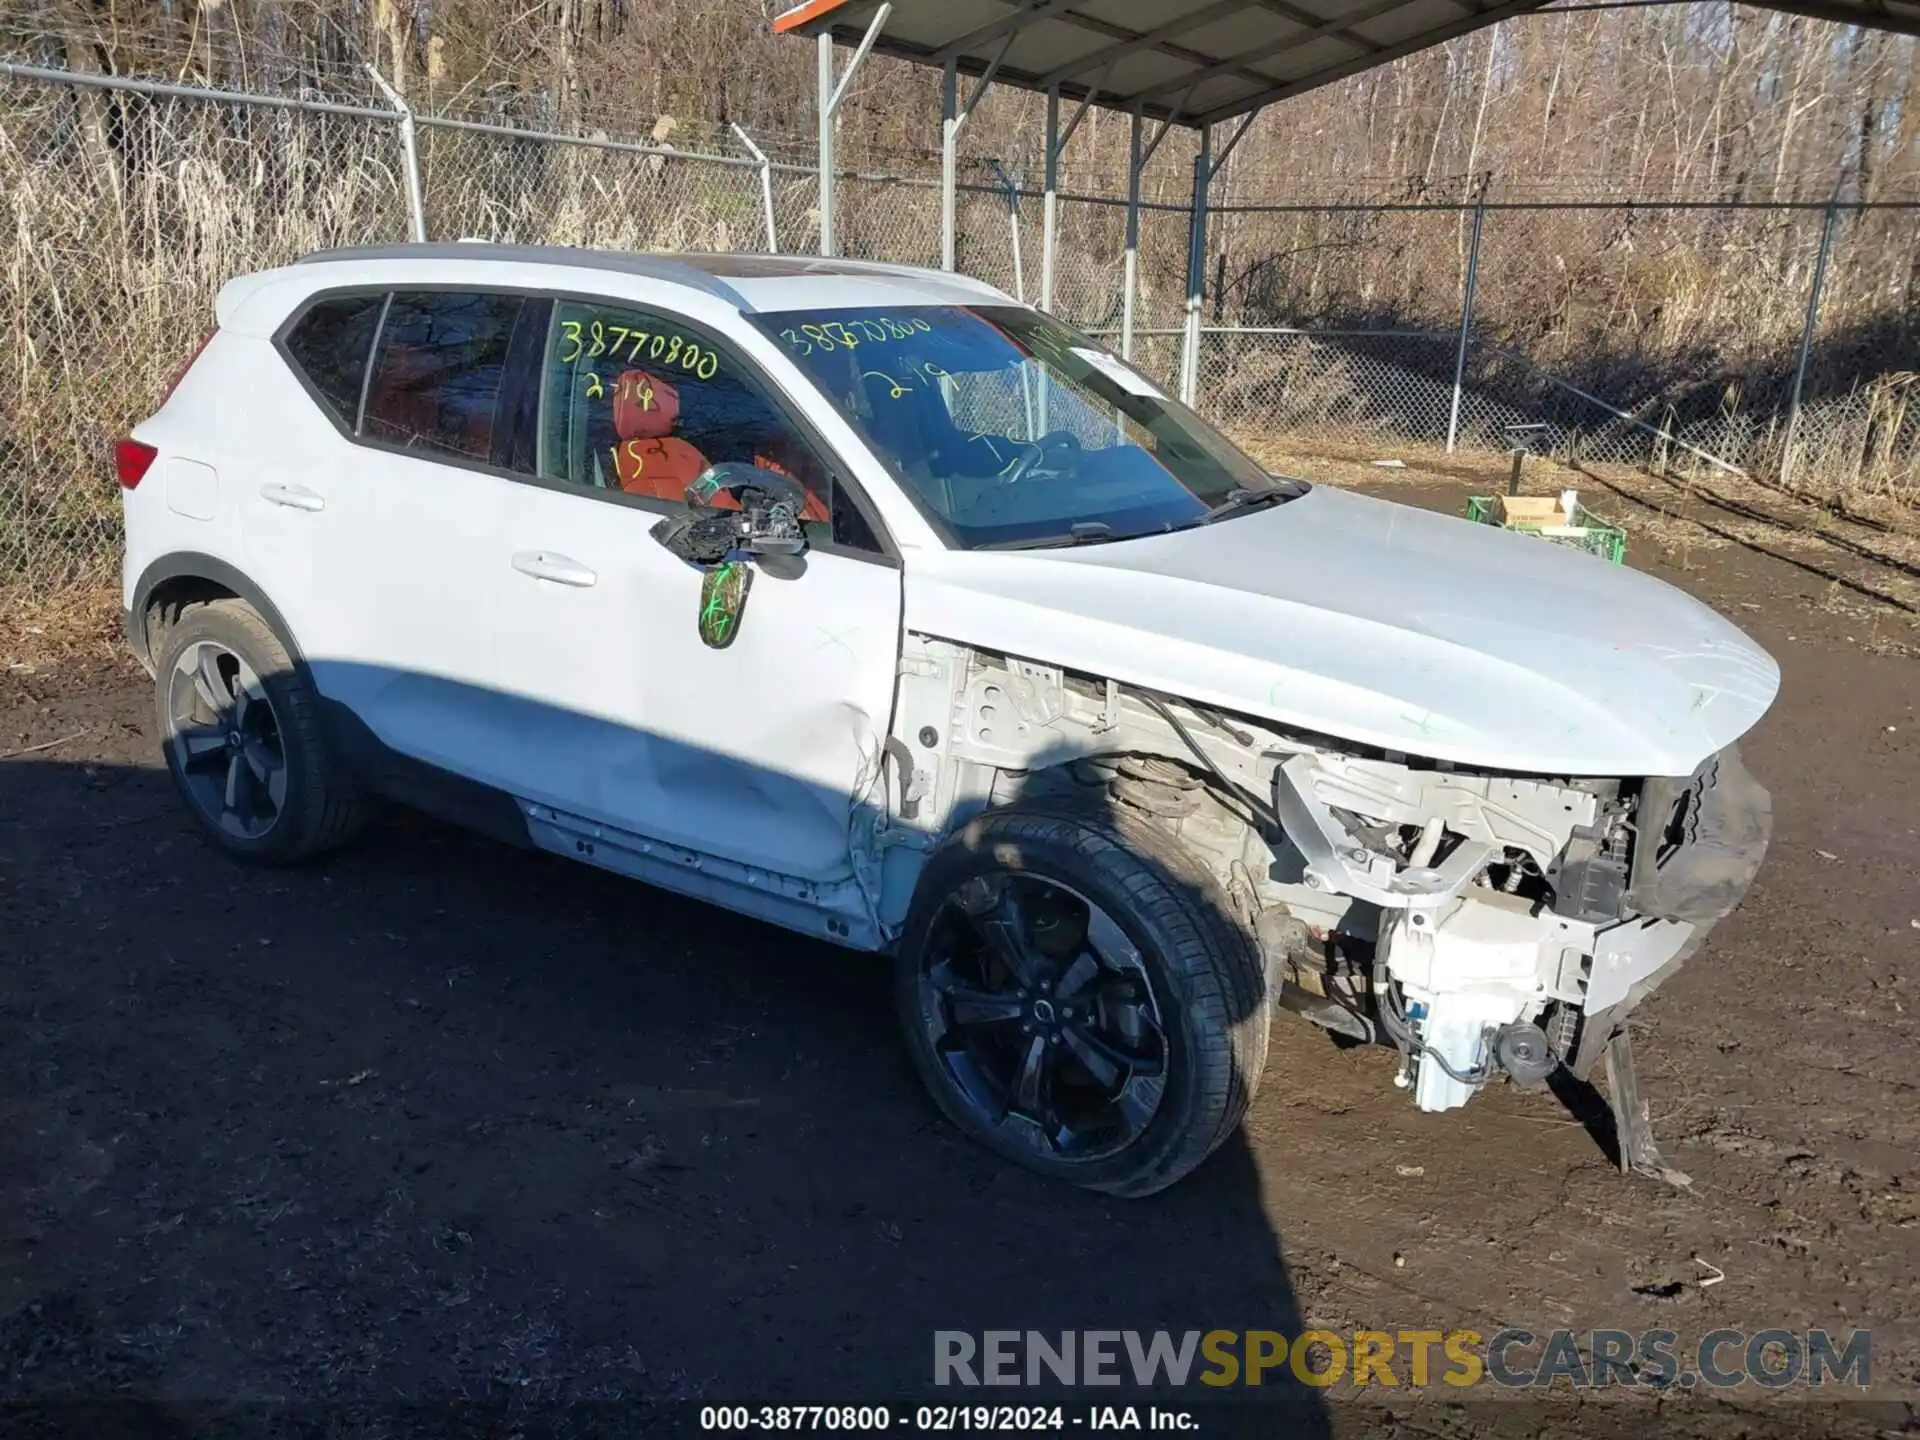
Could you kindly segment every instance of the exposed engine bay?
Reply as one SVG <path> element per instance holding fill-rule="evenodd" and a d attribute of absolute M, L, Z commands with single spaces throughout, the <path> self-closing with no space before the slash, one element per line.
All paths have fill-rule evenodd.
<path fill-rule="evenodd" d="M 1409 754 L 1369 751 L 1179 699 L 955 644 L 908 636 L 891 758 L 889 824 L 874 836 L 885 925 L 894 922 L 912 851 L 986 807 L 1058 787 L 1172 833 L 1204 865 L 1265 956 L 1272 1000 L 1353 1041 L 1392 1045 L 1402 1057 L 1397 1079 L 1423 1111 L 1454 1109 L 1496 1077 L 1537 1085 L 1562 1065 L 1583 1078 L 1619 1033 L 1623 1017 L 1697 947 L 1709 927 L 1733 908 L 1757 871 L 1769 834 L 1769 799 L 1728 746 L 1687 777 L 1588 777 L 1474 773 Z"/>

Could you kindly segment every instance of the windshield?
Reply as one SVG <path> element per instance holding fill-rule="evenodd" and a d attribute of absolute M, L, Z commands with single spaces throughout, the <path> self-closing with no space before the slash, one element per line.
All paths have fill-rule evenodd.
<path fill-rule="evenodd" d="M 871 446 L 949 542 L 964 548 L 1022 547 L 1122 539 L 1186 527 L 1303 492 L 1299 482 L 1276 482 L 1218 432 L 1109 352 L 1051 318 L 1021 307 L 935 307 L 901 306 L 762 313 L 749 317 L 787 351 Z"/>

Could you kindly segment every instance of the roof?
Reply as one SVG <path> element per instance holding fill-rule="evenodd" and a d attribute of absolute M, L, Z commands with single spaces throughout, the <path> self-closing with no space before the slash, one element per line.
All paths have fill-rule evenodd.
<path fill-rule="evenodd" d="M 929 65 L 953 60 L 964 74 L 981 75 L 999 58 L 994 80 L 1034 90 L 1056 86 L 1073 101 L 1095 94 L 1097 103 L 1200 127 L 1347 77 L 1510 17 L 1542 8 L 1548 0 L 895 0 L 874 50 Z M 1767 8 L 1838 22 L 1920 35 L 1920 0 L 1766 0 Z M 775 30 L 857 44 L 883 0 L 804 0 L 775 19 Z"/>
<path fill-rule="evenodd" d="M 337 263 L 385 260 L 419 260 L 480 261 L 583 268 L 640 276 L 684 285 L 736 302 L 742 298 L 718 280 L 714 272 L 687 262 L 679 256 L 548 245 L 495 244 L 490 242 L 464 240 L 449 242 L 382 244 L 334 248 L 313 252 L 300 258 L 295 264 Z"/>
<path fill-rule="evenodd" d="M 568 268 L 633 276 L 684 286 L 721 299 L 743 310 L 890 304 L 1010 303 L 1003 293 L 980 281 L 943 271 L 890 263 L 813 256 L 691 252 L 667 254 L 549 245 L 500 244 L 466 240 L 453 242 L 385 244 L 327 249 L 302 256 L 297 265 L 391 260 L 473 262 Z"/>

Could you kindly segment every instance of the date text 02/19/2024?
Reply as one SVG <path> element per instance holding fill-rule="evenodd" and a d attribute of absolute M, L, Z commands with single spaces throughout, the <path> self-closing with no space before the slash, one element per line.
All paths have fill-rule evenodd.
<path fill-rule="evenodd" d="M 701 1431 L 734 1432 L 879 1431 L 897 1429 L 921 1433 L 984 1433 L 1089 1431 L 1128 1432 L 1194 1432 L 1200 1427 L 1192 1412 L 1183 1409 L 1130 1405 L 1091 1405 L 1077 1408 L 1054 1405 L 989 1405 L 942 1404 L 908 1407 L 853 1405 L 703 1406 L 698 1422 Z"/>

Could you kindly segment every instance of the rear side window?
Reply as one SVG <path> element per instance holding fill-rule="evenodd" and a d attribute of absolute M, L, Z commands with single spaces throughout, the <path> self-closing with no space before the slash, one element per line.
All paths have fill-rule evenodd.
<path fill-rule="evenodd" d="M 369 438 L 418 450 L 448 454 L 485 462 L 493 458 L 495 418 L 515 324 L 523 303 L 521 297 L 484 292 L 395 292 L 380 333 L 361 432 Z"/>
<path fill-rule="evenodd" d="M 382 294 L 341 296 L 323 300 L 310 307 L 286 337 L 285 346 L 289 357 L 338 420 L 350 430 L 356 426 L 367 360 L 386 295 Z"/>

